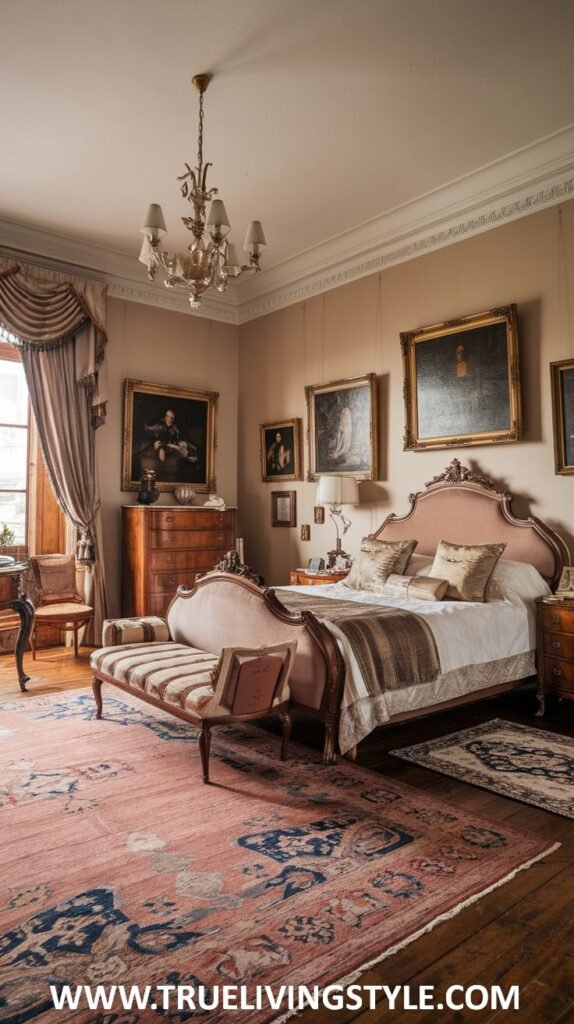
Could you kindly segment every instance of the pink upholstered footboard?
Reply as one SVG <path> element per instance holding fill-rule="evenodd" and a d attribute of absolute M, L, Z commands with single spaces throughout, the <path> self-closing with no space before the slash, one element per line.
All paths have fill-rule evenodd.
<path fill-rule="evenodd" d="M 191 590 L 179 589 L 166 614 L 172 640 L 218 655 L 222 648 L 239 644 L 251 647 L 276 643 L 291 639 L 297 640 L 297 653 L 290 679 L 291 698 L 293 705 L 322 720 L 325 726 L 324 758 L 329 761 L 334 758 L 340 702 L 344 677 L 344 666 L 336 642 L 326 628 L 310 613 L 291 614 L 281 605 L 272 590 L 262 590 L 247 580 L 234 575 L 214 573 L 202 578 Z"/>

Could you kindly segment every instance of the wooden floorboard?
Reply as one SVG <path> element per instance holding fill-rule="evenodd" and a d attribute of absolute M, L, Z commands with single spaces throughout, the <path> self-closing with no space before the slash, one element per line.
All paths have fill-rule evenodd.
<path fill-rule="evenodd" d="M 411 984 L 415 995 L 419 985 L 436 984 L 442 991 L 448 984 L 521 986 L 521 1002 L 519 1011 L 451 1011 L 391 1013 L 385 1003 L 372 1011 L 307 1011 L 296 1019 L 302 1024 L 378 1024 L 439 1022 L 446 1024 L 505 1024 L 506 1020 L 522 1024 L 574 1024 L 574 821 L 466 784 L 393 757 L 390 751 L 478 725 L 495 717 L 574 737 L 574 704 L 551 703 L 544 720 L 534 719 L 535 701 L 532 686 L 505 696 L 377 731 L 360 744 L 358 762 L 365 767 L 459 806 L 538 834 L 550 842 L 561 842 L 560 848 L 541 861 L 363 975 L 362 984 Z M 31 676 L 27 694 L 20 693 L 11 656 L 0 657 L 0 699 L 27 698 L 90 686 L 89 651 L 83 650 L 78 659 L 62 648 L 41 651 L 35 663 L 28 654 L 24 663 Z M 294 739 L 320 749 L 323 741 L 315 725 L 299 717 L 295 720 Z"/>

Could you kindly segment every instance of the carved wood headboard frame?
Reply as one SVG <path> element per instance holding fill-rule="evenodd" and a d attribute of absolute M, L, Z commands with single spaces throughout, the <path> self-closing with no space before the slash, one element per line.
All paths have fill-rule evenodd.
<path fill-rule="evenodd" d="M 569 550 L 563 539 L 548 526 L 536 518 L 519 519 L 511 511 L 511 496 L 496 489 L 491 480 L 474 473 L 454 458 L 445 471 L 426 483 L 425 490 L 409 495 L 410 509 L 404 516 L 389 515 L 371 538 L 389 540 L 418 539 L 416 554 L 434 555 L 440 539 L 454 543 L 480 543 L 507 542 L 502 558 L 533 564 L 554 589 L 557 584 L 563 567 L 569 560 Z"/>

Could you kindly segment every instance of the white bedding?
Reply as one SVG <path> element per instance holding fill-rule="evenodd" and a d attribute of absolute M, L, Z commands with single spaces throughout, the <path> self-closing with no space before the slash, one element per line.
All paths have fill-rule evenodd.
<path fill-rule="evenodd" d="M 534 673 L 535 625 L 534 598 L 550 592 L 547 584 L 539 577 L 520 589 L 508 588 L 506 598 L 480 603 L 453 601 L 427 601 L 389 597 L 365 591 L 355 591 L 340 583 L 324 585 L 318 594 L 316 587 L 279 588 L 303 594 L 409 610 L 424 617 L 434 635 L 441 664 L 441 675 L 433 682 L 387 692 L 375 698 L 368 695 L 359 667 L 342 632 L 334 624 L 326 623 L 338 641 L 347 669 L 341 708 L 339 743 L 343 752 L 355 745 L 378 725 L 383 724 L 396 714 L 446 701 L 494 685 L 526 677 Z"/>

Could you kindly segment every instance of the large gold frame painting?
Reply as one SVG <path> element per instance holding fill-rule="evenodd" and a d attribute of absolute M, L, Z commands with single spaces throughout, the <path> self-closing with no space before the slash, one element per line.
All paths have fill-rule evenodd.
<path fill-rule="evenodd" d="M 217 392 L 193 390 L 126 379 L 124 394 L 124 431 L 122 490 L 139 490 L 142 474 L 149 469 L 156 473 L 156 487 L 161 491 L 172 491 L 180 484 L 190 484 L 197 492 L 212 492 L 216 490 L 215 472 Z"/>
<path fill-rule="evenodd" d="M 325 475 L 342 475 L 367 480 L 378 479 L 378 428 L 376 375 L 371 373 L 360 377 L 334 381 L 323 384 L 306 386 L 307 414 L 308 466 L 307 479 L 311 481 Z"/>
<path fill-rule="evenodd" d="M 404 450 L 421 450 L 519 441 L 521 434 L 521 409 L 519 359 L 516 305 L 503 307 L 405 332 L 400 334 L 403 358 L 405 420 Z"/>
<path fill-rule="evenodd" d="M 555 458 L 556 474 L 574 474 L 574 359 L 551 363 L 551 373 Z"/>

